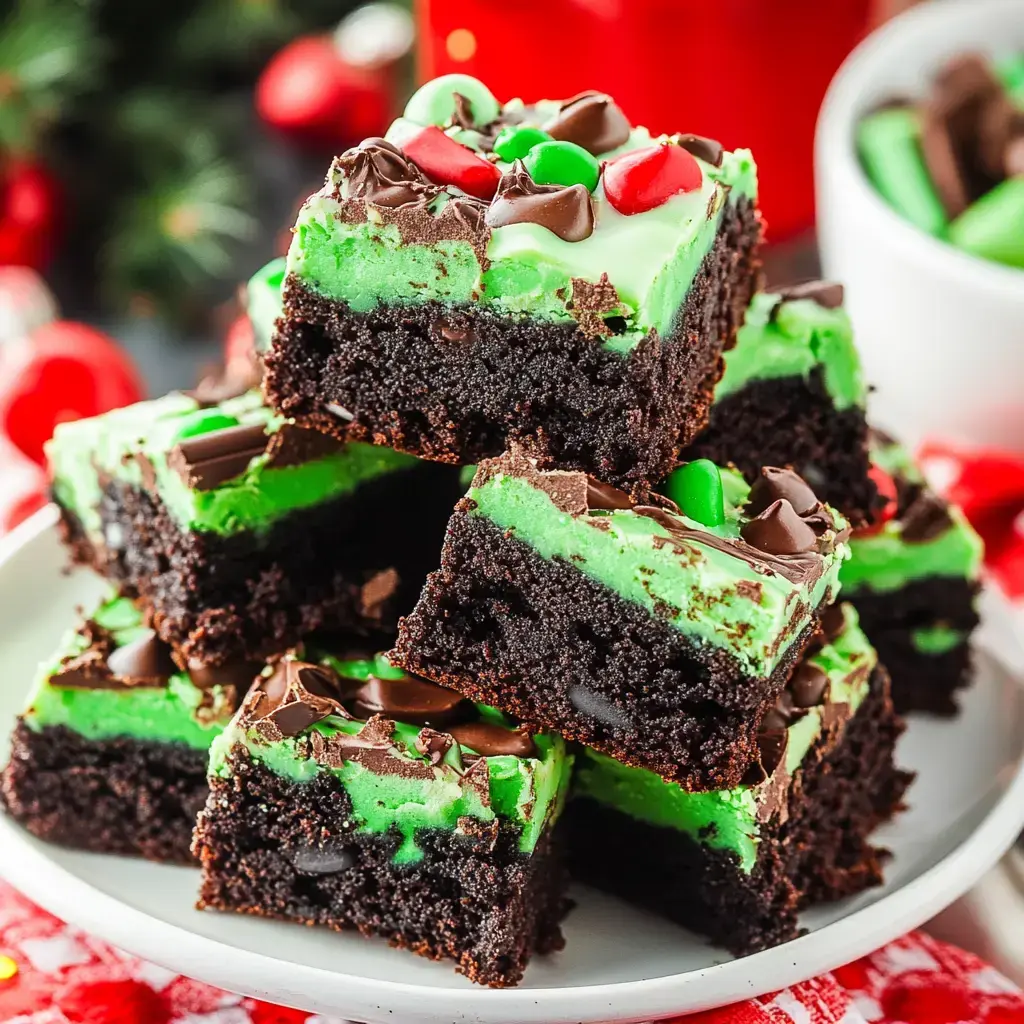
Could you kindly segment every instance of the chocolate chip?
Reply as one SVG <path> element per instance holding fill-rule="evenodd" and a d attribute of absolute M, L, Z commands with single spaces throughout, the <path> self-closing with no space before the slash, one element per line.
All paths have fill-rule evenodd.
<path fill-rule="evenodd" d="M 590 510 L 607 510 L 611 511 L 629 509 L 633 507 L 633 501 L 625 492 L 609 484 L 600 481 L 593 477 L 587 476 L 587 505 Z"/>
<path fill-rule="evenodd" d="M 399 679 L 385 679 L 370 674 L 365 683 L 350 697 L 349 705 L 353 714 L 360 718 L 368 718 L 376 713 L 397 721 L 439 728 L 464 719 L 472 710 L 472 705 L 457 693 L 421 679 L 406 675 Z"/>
<path fill-rule="evenodd" d="M 469 748 L 482 756 L 490 756 L 511 755 L 519 757 L 533 757 L 536 753 L 536 747 L 530 735 L 522 731 L 505 727 L 494 723 L 480 721 L 457 726 L 448 730 L 457 742 Z"/>
<path fill-rule="evenodd" d="M 300 873 L 312 875 L 321 875 L 334 874 L 351 868 L 355 862 L 353 854 L 345 848 L 343 841 L 327 839 L 322 845 L 304 848 L 291 852 L 290 857 L 293 867 Z"/>
<path fill-rule="evenodd" d="M 349 716 L 340 703 L 340 683 L 335 673 L 326 667 L 287 657 L 281 659 L 273 671 L 259 681 L 253 693 L 256 699 L 251 705 L 247 700 L 254 721 L 263 726 L 261 733 L 271 739 L 297 736 L 317 722 L 331 715 Z"/>
<path fill-rule="evenodd" d="M 198 490 L 212 490 L 245 472 L 252 459 L 266 452 L 269 440 L 263 423 L 224 428 L 179 441 L 167 456 L 169 467 L 179 474 L 188 487 Z"/>
<path fill-rule="evenodd" d="M 693 134 L 681 134 L 673 138 L 674 142 L 695 157 L 713 166 L 718 167 L 722 165 L 724 149 L 721 143 L 716 140 Z"/>
<path fill-rule="evenodd" d="M 553 139 L 575 143 L 596 156 L 610 151 L 624 144 L 629 140 L 631 129 L 628 119 L 609 95 L 595 91 L 585 91 L 565 101 L 556 115 L 542 127 Z"/>
<path fill-rule="evenodd" d="M 757 740 L 761 765 L 764 771 L 768 776 L 772 775 L 782 762 L 786 750 L 788 735 L 785 730 L 776 729 L 769 731 L 764 731 L 758 734 Z"/>
<path fill-rule="evenodd" d="M 842 308 L 845 296 L 844 287 L 841 283 L 818 280 L 813 280 L 783 288 L 778 290 L 781 302 L 785 302 L 801 300 L 810 300 L 825 309 L 833 310 Z"/>
<path fill-rule="evenodd" d="M 797 513 L 788 500 L 780 498 L 758 515 L 744 524 L 741 529 L 741 535 L 746 542 L 761 551 L 775 555 L 798 554 L 815 550 L 818 541 L 817 534 Z"/>
<path fill-rule="evenodd" d="M 823 703 L 829 684 L 828 676 L 818 665 L 811 661 L 805 659 L 796 668 L 788 684 L 788 690 L 794 706 L 802 709 L 815 707 Z"/>
<path fill-rule="evenodd" d="M 826 640 L 830 642 L 838 638 L 845 631 L 846 625 L 845 615 L 842 603 L 834 603 L 827 608 L 821 616 L 820 623 Z"/>
<path fill-rule="evenodd" d="M 923 543 L 935 539 L 948 529 L 952 524 L 949 507 L 945 501 L 929 490 L 923 489 L 914 500 L 903 516 L 901 534 L 903 540 L 909 543 Z"/>
<path fill-rule="evenodd" d="M 171 657 L 170 647 L 155 634 L 154 630 L 147 630 L 139 638 L 124 646 L 116 648 L 109 653 L 107 664 L 110 672 L 126 685 L 151 686 L 164 686 L 177 669 Z"/>
<path fill-rule="evenodd" d="M 592 200 L 586 187 L 578 184 L 566 187 L 555 185 L 539 185 L 533 181 L 522 162 L 517 160 L 512 169 L 501 177 L 495 197 L 485 215 L 485 222 L 491 229 L 518 223 L 533 223 L 545 228 L 567 242 L 577 242 L 589 237 L 593 233 L 595 220 Z"/>
<path fill-rule="evenodd" d="M 758 515 L 779 499 L 786 499 L 800 516 L 811 513 L 819 504 L 818 498 L 800 475 L 790 469 L 771 467 L 763 467 L 759 476 L 751 489 L 746 511 L 748 515 Z"/>
<path fill-rule="evenodd" d="M 429 181 L 416 165 L 406 158 L 398 148 L 384 139 L 375 137 L 364 140 L 358 147 L 349 150 L 336 159 L 336 165 L 344 174 L 347 184 L 347 197 L 390 209 L 429 201 L 441 194 L 442 189 Z"/>
<path fill-rule="evenodd" d="M 452 736 L 448 733 L 438 731 L 425 726 L 416 737 L 415 744 L 417 751 L 429 758 L 432 764 L 439 764 L 443 759 L 452 745 Z"/>
<path fill-rule="evenodd" d="M 222 665 L 208 665 L 194 657 L 187 660 L 187 672 L 193 684 L 203 691 L 218 686 L 233 686 L 244 692 L 251 685 L 263 667 L 263 662 L 247 661 L 241 658 L 234 659 Z"/>

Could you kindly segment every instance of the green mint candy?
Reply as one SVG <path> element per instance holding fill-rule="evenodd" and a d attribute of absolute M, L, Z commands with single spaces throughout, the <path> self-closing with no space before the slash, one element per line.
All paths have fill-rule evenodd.
<path fill-rule="evenodd" d="M 494 141 L 493 150 L 502 160 L 510 163 L 518 159 L 523 159 L 534 146 L 544 142 L 553 141 L 551 136 L 540 128 L 522 125 L 511 125 L 503 128 Z"/>
<path fill-rule="evenodd" d="M 214 431 L 239 426 L 239 421 L 234 417 L 226 414 L 215 408 L 198 410 L 185 417 L 177 434 L 177 439 L 181 440 L 209 433 Z"/>
<path fill-rule="evenodd" d="M 539 184 L 570 186 L 582 183 L 591 193 L 596 188 L 600 172 L 599 164 L 595 157 L 582 147 L 568 141 L 550 141 L 539 143 L 531 148 L 523 162 L 533 181 Z"/>
<path fill-rule="evenodd" d="M 948 238 L 954 245 L 979 257 L 1009 266 L 1024 269 L 1024 178 L 1008 178 L 976 201 L 951 224 Z"/>
<path fill-rule="evenodd" d="M 666 495 L 677 504 L 684 515 L 708 527 L 720 526 L 725 522 L 724 495 L 721 473 L 716 464 L 707 459 L 699 459 L 679 467 L 669 476 L 665 487 Z"/>
<path fill-rule="evenodd" d="M 469 102 L 473 124 L 478 127 L 491 123 L 500 115 L 500 105 L 488 88 L 479 80 L 468 75 L 455 73 L 441 76 L 426 83 L 417 90 L 407 103 L 404 113 L 405 118 L 419 125 L 445 127 L 453 121 L 456 111 L 456 94 L 461 95 Z"/>

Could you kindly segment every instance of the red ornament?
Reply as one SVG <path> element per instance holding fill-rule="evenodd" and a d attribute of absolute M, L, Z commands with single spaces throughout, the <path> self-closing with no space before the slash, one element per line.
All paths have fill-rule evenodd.
<path fill-rule="evenodd" d="M 872 465 L 867 474 L 875 485 L 878 492 L 885 503 L 869 524 L 856 530 L 855 535 L 860 538 L 876 535 L 881 531 L 885 524 L 894 518 L 898 510 L 898 495 L 896 485 L 891 475 L 876 465 Z"/>
<path fill-rule="evenodd" d="M 56 180 L 41 166 L 24 160 L 10 159 L 0 168 L 0 265 L 19 265 L 39 269 L 45 266 L 53 255 L 61 214 L 61 196 Z"/>
<path fill-rule="evenodd" d="M 339 55 L 330 36 L 304 36 L 288 44 L 273 57 L 264 69 L 256 85 L 255 102 L 259 116 L 271 127 L 306 141 L 335 147 L 383 133 L 391 119 L 394 105 L 392 83 L 386 69 L 358 68 L 346 63 Z"/>
<path fill-rule="evenodd" d="M 621 214 L 632 215 L 645 212 L 660 206 L 674 196 L 700 188 L 704 175 L 695 158 L 684 148 L 671 144 L 662 144 L 628 152 L 605 163 L 603 170 L 604 191 L 611 205 Z"/>
<path fill-rule="evenodd" d="M 165 999 L 150 986 L 140 981 L 126 979 L 113 981 L 92 981 L 69 986 L 56 994 L 54 1004 L 72 1024 L 169 1024 L 171 1015 Z"/>
<path fill-rule="evenodd" d="M 471 150 L 452 139 L 436 126 L 428 126 L 401 143 L 404 153 L 419 166 L 430 179 L 439 184 L 456 186 L 468 194 L 483 200 L 491 200 L 502 174 L 496 165 L 484 159 Z"/>
<path fill-rule="evenodd" d="M 99 414 L 141 400 L 144 391 L 139 375 L 127 354 L 105 334 L 89 326 L 69 321 L 56 321 L 38 328 L 23 342 L 9 344 L 0 351 L 0 429 L 25 455 L 41 465 L 44 461 L 43 447 L 58 423 Z"/>

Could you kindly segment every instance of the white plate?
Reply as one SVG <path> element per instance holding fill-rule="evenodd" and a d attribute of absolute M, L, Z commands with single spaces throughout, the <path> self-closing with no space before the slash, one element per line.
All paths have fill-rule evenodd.
<path fill-rule="evenodd" d="M 520 988 L 500 991 L 475 988 L 449 968 L 359 937 L 194 910 L 195 871 L 47 847 L 0 815 L 0 873 L 51 912 L 138 955 L 179 972 L 228 989 L 317 1012 L 372 1022 L 525 1024 L 591 1021 L 636 1021 L 712 1007 L 796 983 L 862 955 L 923 922 L 961 894 L 998 860 L 1024 824 L 1024 695 L 1011 674 L 990 652 L 994 650 L 1019 673 L 1024 661 L 999 600 L 989 599 L 977 682 L 955 723 L 914 719 L 898 750 L 902 765 L 921 773 L 910 793 L 910 809 L 878 836 L 893 852 L 885 887 L 803 916 L 809 934 L 786 945 L 735 961 L 678 928 L 585 889 L 576 893 L 578 905 L 566 921 L 566 951 L 531 965 Z M 82 572 L 64 576 L 52 510 L 45 510 L 0 545 L 0 613 L 4 687 L 0 695 L 0 733 L 7 736 L 37 661 L 47 656 L 71 620 L 75 605 L 89 601 L 98 583 Z"/>

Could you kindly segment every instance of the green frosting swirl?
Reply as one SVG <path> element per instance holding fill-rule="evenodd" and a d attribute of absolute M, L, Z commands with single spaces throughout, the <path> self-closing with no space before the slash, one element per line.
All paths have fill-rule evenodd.
<path fill-rule="evenodd" d="M 109 477 L 143 488 L 143 467 L 135 456 L 140 456 L 152 463 L 157 493 L 173 518 L 183 529 L 224 535 L 265 529 L 287 514 L 352 492 L 361 484 L 382 475 L 417 465 L 416 459 L 384 447 L 351 442 L 332 454 L 294 466 L 270 467 L 265 454 L 254 457 L 242 474 L 211 490 L 192 490 L 166 461 L 186 420 L 200 409 L 196 400 L 182 393 L 172 393 L 162 398 L 140 403 L 99 416 L 58 425 L 47 449 L 56 500 L 76 514 L 89 536 L 101 538 L 102 478 Z M 266 408 L 258 391 L 219 403 L 215 410 L 243 425 L 263 424 L 269 437 L 286 422 Z"/>
<path fill-rule="evenodd" d="M 788 728 L 784 776 L 779 780 L 780 766 L 775 775 L 761 784 L 713 792 L 691 793 L 647 770 L 630 767 L 586 747 L 580 756 L 574 783 L 574 796 L 587 797 L 649 825 L 684 832 L 706 847 L 734 852 L 742 871 L 749 874 L 756 865 L 763 805 L 770 793 L 776 799 L 780 781 L 787 785 L 821 735 L 823 707 L 816 707 Z M 807 659 L 825 671 L 829 680 L 828 705 L 848 704 L 851 714 L 856 713 L 868 691 L 877 656 L 860 628 L 853 607 L 843 604 L 845 628 L 835 640 Z"/>
<path fill-rule="evenodd" d="M 865 404 L 867 391 L 849 317 L 844 309 L 827 309 L 810 299 L 783 301 L 780 294 L 762 293 L 755 296 L 747 312 L 744 325 L 739 331 L 736 346 L 725 354 L 725 371 L 716 389 L 715 398 L 720 400 L 739 391 L 752 381 L 800 376 L 806 379 L 816 367 L 821 367 L 826 388 L 837 410 Z"/>

